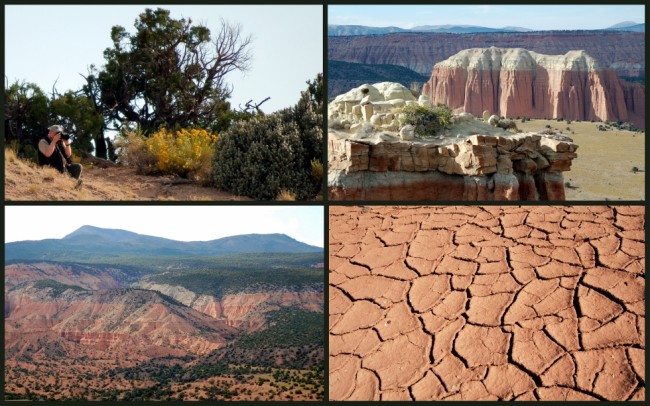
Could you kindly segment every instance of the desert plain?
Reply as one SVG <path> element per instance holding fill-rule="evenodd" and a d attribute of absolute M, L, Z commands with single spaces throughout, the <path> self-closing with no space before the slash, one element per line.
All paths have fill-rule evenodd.
<path fill-rule="evenodd" d="M 645 132 L 637 132 L 613 128 L 606 131 L 600 131 L 597 126 L 604 126 L 605 123 L 585 121 L 567 121 L 533 119 L 523 122 L 516 120 L 518 128 L 524 132 L 543 131 L 548 125 L 568 136 L 578 145 L 577 158 L 572 161 L 570 171 L 564 173 L 566 185 L 565 192 L 567 201 L 628 200 L 640 201 L 645 199 Z"/>

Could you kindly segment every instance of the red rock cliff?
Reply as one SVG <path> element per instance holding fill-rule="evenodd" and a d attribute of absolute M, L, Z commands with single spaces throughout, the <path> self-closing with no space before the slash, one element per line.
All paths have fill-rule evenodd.
<path fill-rule="evenodd" d="M 644 102 L 645 96 L 643 86 L 623 85 L 613 70 L 602 68 L 596 60 L 583 51 L 570 51 L 563 55 L 545 55 L 519 48 L 498 48 L 493 47 L 467 49 L 435 65 L 430 80 L 424 85 L 423 94 L 428 95 L 434 103 L 444 103 L 455 109 L 459 108 L 478 116 L 485 110 L 507 117 L 558 118 L 605 121 L 633 121 L 637 126 L 644 127 Z"/>

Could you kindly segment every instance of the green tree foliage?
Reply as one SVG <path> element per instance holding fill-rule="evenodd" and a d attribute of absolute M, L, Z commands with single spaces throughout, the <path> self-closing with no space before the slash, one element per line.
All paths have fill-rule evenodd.
<path fill-rule="evenodd" d="M 234 345 L 235 347 L 248 349 L 263 348 L 281 348 L 296 347 L 315 344 L 323 346 L 324 318 L 323 313 L 306 311 L 298 308 L 283 308 L 279 310 L 270 312 L 266 316 L 268 328 L 242 336 Z"/>
<path fill-rule="evenodd" d="M 13 143 L 19 155 L 33 160 L 37 160 L 36 147 L 39 139 L 46 134 L 49 121 L 49 99 L 41 89 L 35 84 L 22 82 L 16 82 L 5 87 L 5 144 L 9 145 Z"/>
<path fill-rule="evenodd" d="M 49 279 L 44 279 L 33 282 L 33 287 L 39 289 L 49 289 L 49 294 L 53 297 L 58 297 L 66 291 L 68 290 L 79 291 L 85 291 L 85 289 L 81 287 L 73 285 L 69 285 L 65 284 Z"/>
<path fill-rule="evenodd" d="M 438 131 L 450 124 L 453 113 L 449 107 L 443 104 L 439 104 L 434 107 L 428 107 L 412 104 L 402 108 L 400 122 L 402 125 L 409 124 L 415 126 L 415 132 L 419 135 L 433 135 Z"/>
<path fill-rule="evenodd" d="M 213 164 L 213 182 L 218 187 L 240 195 L 245 195 L 258 199 L 275 199 L 283 189 L 293 193 L 297 199 L 308 199 L 316 195 L 322 188 L 321 179 L 312 175 L 313 161 L 322 162 L 322 129 L 324 93 L 321 73 L 312 81 L 308 81 L 308 90 L 301 93 L 301 98 L 295 106 L 266 116 L 256 116 L 251 120 L 234 122 L 229 129 L 223 133 L 216 145 L 216 151 Z"/>
<path fill-rule="evenodd" d="M 97 156 L 106 159 L 107 155 L 103 133 L 104 127 L 104 121 L 103 117 L 95 108 L 90 98 L 82 95 L 69 91 L 64 94 L 56 98 L 51 101 L 52 121 L 62 125 L 66 130 L 75 134 L 76 138 L 73 144 L 76 149 L 85 152 L 90 152 L 94 150 L 90 140 L 94 140 L 97 147 Z"/>
<path fill-rule="evenodd" d="M 76 151 L 89 152 L 93 150 L 91 139 L 103 139 L 103 117 L 95 110 L 91 100 L 84 95 L 69 91 L 62 95 L 55 94 L 49 98 L 36 84 L 21 82 L 16 82 L 5 88 L 5 143 L 13 144 L 19 155 L 37 161 L 37 145 L 40 139 L 47 134 L 47 128 L 54 123 L 63 125 L 65 131 L 75 133 L 77 141 L 72 145 Z"/>
<path fill-rule="evenodd" d="M 159 8 L 155 10 L 147 8 L 135 22 L 135 33 L 129 34 L 123 26 L 114 26 L 111 32 L 112 46 L 104 51 L 106 65 L 100 70 L 93 69 L 87 77 L 86 93 L 100 99 L 96 102 L 109 122 L 117 124 L 115 129 L 127 123 L 136 124 L 147 134 L 164 125 L 168 128 L 199 126 L 217 132 L 223 129 L 227 124 L 218 119 L 231 108 L 226 100 L 230 95 L 231 90 L 224 81 L 227 74 L 235 70 L 247 71 L 251 57 L 248 50 L 252 37 L 242 37 L 240 26 L 230 24 L 222 20 L 219 30 L 213 39 L 208 28 L 199 24 L 193 24 L 191 19 L 172 19 L 168 10 Z"/>
<path fill-rule="evenodd" d="M 148 279 L 152 282 L 183 287 L 195 293 L 209 295 L 220 298 L 229 293 L 251 292 L 250 293 L 276 289 L 297 289 L 308 288 L 322 290 L 322 272 L 318 272 L 311 269 L 276 269 L 270 270 L 262 267 L 245 270 L 214 269 L 192 270 L 187 270 L 176 272 L 166 272 L 154 275 Z"/>

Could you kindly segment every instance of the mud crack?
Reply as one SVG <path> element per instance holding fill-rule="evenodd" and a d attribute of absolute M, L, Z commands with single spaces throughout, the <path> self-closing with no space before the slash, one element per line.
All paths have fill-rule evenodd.
<path fill-rule="evenodd" d="M 329 400 L 645 400 L 645 211 L 643 206 L 485 206 L 374 206 L 370 207 L 332 206 L 330 210 L 330 379 Z"/>

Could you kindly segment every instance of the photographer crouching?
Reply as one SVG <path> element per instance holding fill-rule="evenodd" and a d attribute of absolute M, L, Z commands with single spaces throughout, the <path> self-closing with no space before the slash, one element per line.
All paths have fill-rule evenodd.
<path fill-rule="evenodd" d="M 39 141 L 38 147 L 39 153 L 39 164 L 42 166 L 48 165 L 54 167 L 62 173 L 68 173 L 73 177 L 79 180 L 77 187 L 79 187 L 81 183 L 80 177 L 82 172 L 82 164 L 72 163 L 71 157 L 72 153 L 70 145 L 71 141 L 71 135 L 63 132 L 63 128 L 59 125 L 53 125 L 48 128 L 48 134 Z"/>

